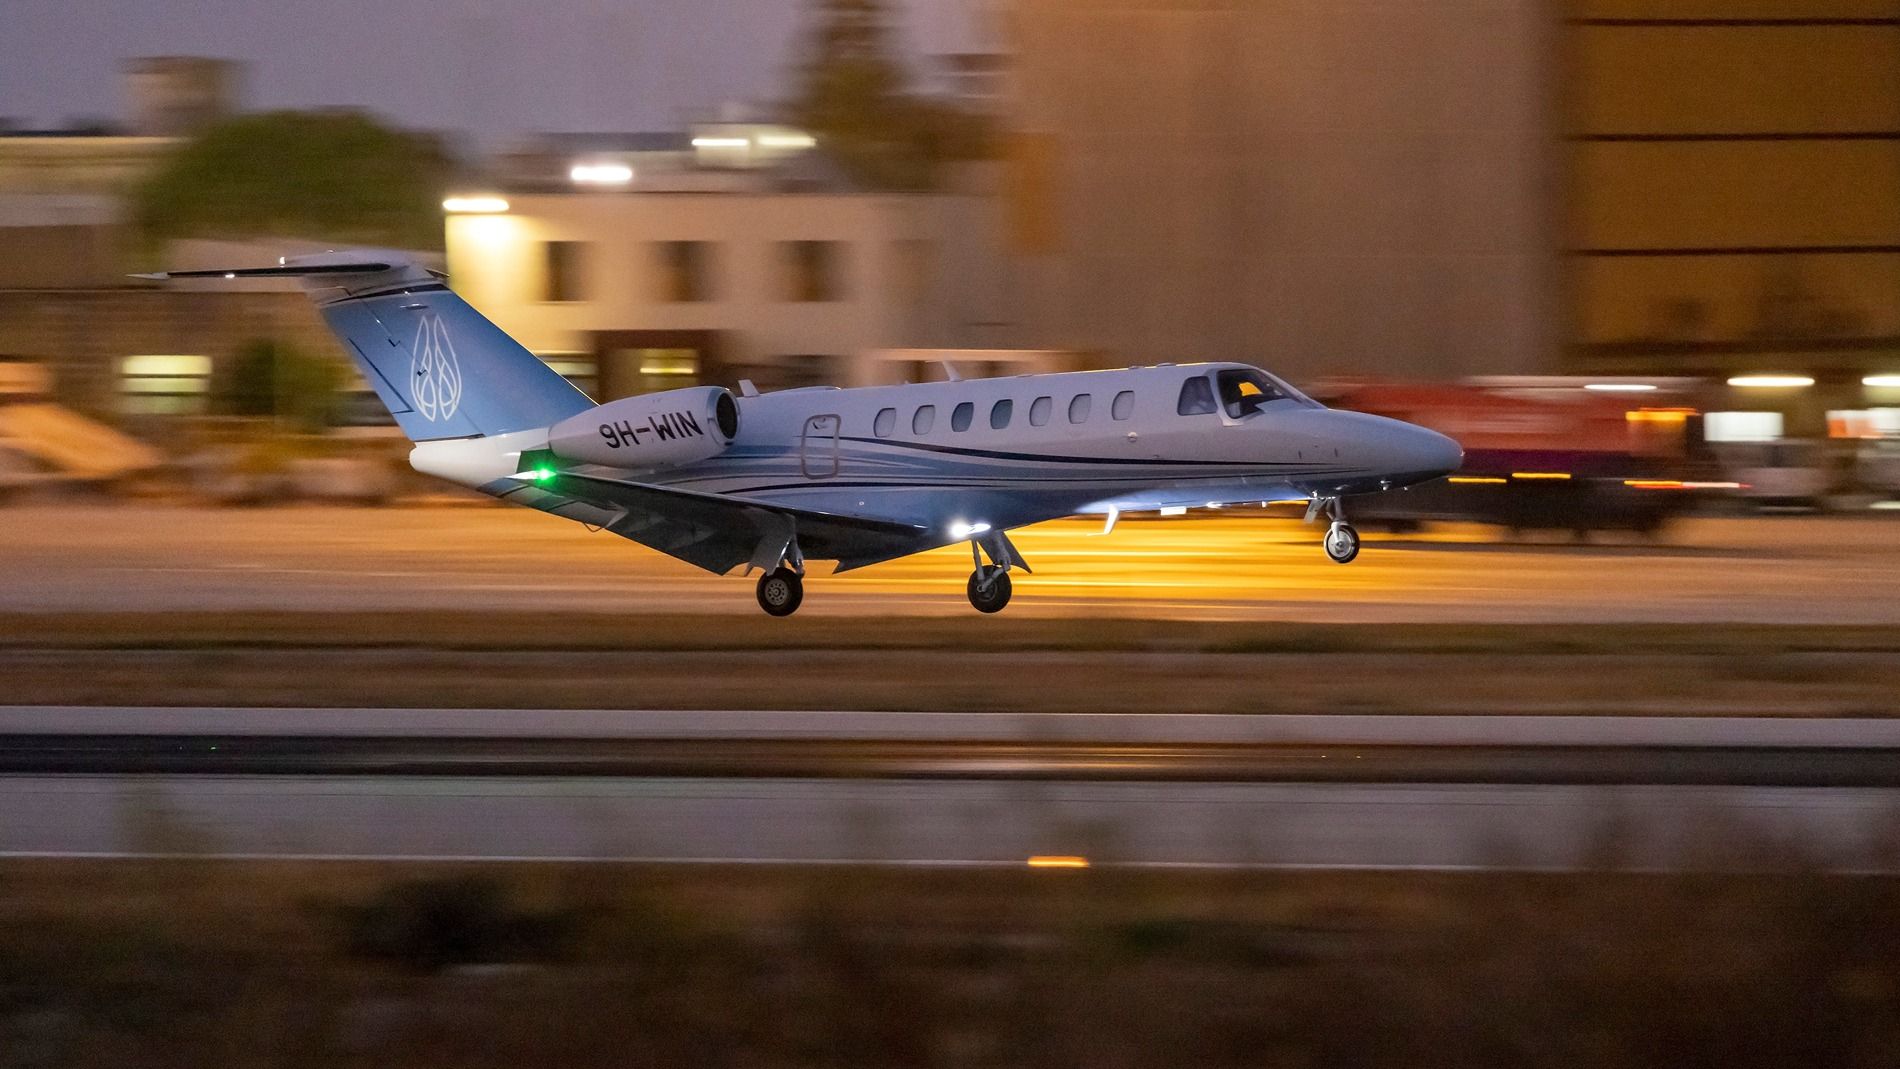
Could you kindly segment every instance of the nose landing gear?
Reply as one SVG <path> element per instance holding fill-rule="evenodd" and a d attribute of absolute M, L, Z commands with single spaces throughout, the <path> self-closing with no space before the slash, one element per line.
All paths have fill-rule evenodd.
<path fill-rule="evenodd" d="M 1324 498 L 1315 496 L 1308 508 L 1306 519 L 1311 523 L 1322 510 L 1332 518 L 1322 542 L 1323 549 L 1331 560 L 1340 564 L 1351 563 L 1359 553 L 1360 539 L 1355 528 L 1345 519 L 1341 500 L 1338 496 Z"/>
<path fill-rule="evenodd" d="M 1337 563 L 1344 564 L 1349 563 L 1356 558 L 1360 547 L 1360 539 L 1355 529 L 1349 524 L 1343 521 L 1335 521 L 1329 528 L 1323 540 L 1323 548 L 1330 559 Z"/>

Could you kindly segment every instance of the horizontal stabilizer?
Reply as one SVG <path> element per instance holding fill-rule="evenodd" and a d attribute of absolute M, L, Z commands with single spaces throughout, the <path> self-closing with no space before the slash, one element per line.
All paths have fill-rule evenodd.
<path fill-rule="evenodd" d="M 380 261 L 353 261 L 345 262 L 317 263 L 254 268 L 204 269 L 140 273 L 131 277 L 158 281 L 197 278 L 292 278 L 325 275 L 373 274 L 389 271 L 401 265 Z"/>

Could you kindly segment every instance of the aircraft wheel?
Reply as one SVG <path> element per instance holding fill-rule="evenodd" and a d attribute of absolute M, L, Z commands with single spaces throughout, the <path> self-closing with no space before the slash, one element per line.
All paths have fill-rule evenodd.
<path fill-rule="evenodd" d="M 1355 529 L 1349 523 L 1337 522 L 1331 525 L 1323 541 L 1323 546 L 1328 557 L 1336 563 L 1344 564 L 1349 563 L 1356 558 L 1360 547 L 1360 539 Z"/>
<path fill-rule="evenodd" d="M 972 573 L 967 583 L 967 594 L 972 605 L 980 612 L 988 614 L 998 612 L 1008 604 L 1012 591 L 1011 581 L 1007 573 L 992 566 Z M 993 575 L 986 590 L 982 585 L 987 573 Z"/>
<path fill-rule="evenodd" d="M 761 607 L 767 614 L 777 617 L 789 616 L 796 611 L 802 601 L 802 579 L 797 573 L 782 567 L 761 577 L 757 586 L 757 599 Z"/>

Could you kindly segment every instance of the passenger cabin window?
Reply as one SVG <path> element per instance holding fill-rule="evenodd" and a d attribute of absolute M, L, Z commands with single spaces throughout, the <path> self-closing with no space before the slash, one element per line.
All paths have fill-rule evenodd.
<path fill-rule="evenodd" d="M 998 430 L 1005 429 L 1011 421 L 1013 410 L 1013 402 L 1007 399 L 997 401 L 993 406 L 990 415 L 989 421 L 992 428 Z"/>
<path fill-rule="evenodd" d="M 1216 375 L 1222 405 L 1230 418 L 1243 419 L 1256 413 L 1262 406 L 1271 401 L 1290 399 L 1289 395 L 1263 373 L 1250 369 L 1234 369 L 1220 372 Z"/>
<path fill-rule="evenodd" d="M 877 437 L 889 437 L 894 429 L 897 411 L 893 408 L 886 408 L 879 411 L 875 417 L 873 429 Z"/>
<path fill-rule="evenodd" d="M 1091 406 L 1091 394 L 1080 394 L 1072 398 L 1068 408 L 1068 419 L 1071 424 L 1083 424 L 1088 418 Z"/>
<path fill-rule="evenodd" d="M 914 414 L 912 422 L 912 430 L 915 435 L 924 435 L 929 433 L 934 423 L 934 406 L 930 405 L 919 406 Z"/>
<path fill-rule="evenodd" d="M 1177 413 L 1182 416 L 1211 414 L 1216 411 L 1214 396 L 1210 383 L 1204 375 L 1198 375 L 1184 381 L 1177 404 Z"/>
<path fill-rule="evenodd" d="M 1046 426 L 1050 419 L 1054 401 L 1048 396 L 1042 396 L 1035 399 L 1032 403 L 1029 415 L 1029 421 L 1032 426 Z"/>
<path fill-rule="evenodd" d="M 967 431 L 972 423 L 974 407 L 972 402 L 962 402 L 954 407 L 951 419 L 951 429 L 955 432 Z"/>
<path fill-rule="evenodd" d="M 1111 415 L 1114 420 L 1121 421 L 1127 420 L 1131 417 L 1134 405 L 1135 395 L 1133 391 L 1120 391 L 1113 400 L 1111 407 Z"/>

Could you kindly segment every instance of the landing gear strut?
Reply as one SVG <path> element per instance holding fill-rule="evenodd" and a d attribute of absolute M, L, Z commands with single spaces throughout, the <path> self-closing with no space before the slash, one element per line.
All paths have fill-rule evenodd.
<path fill-rule="evenodd" d="M 1028 566 L 1019 558 L 1005 535 L 996 532 L 971 541 L 974 569 L 967 583 L 967 595 L 973 607 L 984 614 L 993 614 L 1004 608 L 1011 598 L 1012 585 L 1008 572 L 1013 567 L 1019 567 L 1028 572 Z M 992 562 L 986 566 L 978 549 L 988 552 Z"/>
<path fill-rule="evenodd" d="M 1306 519 L 1310 523 L 1322 510 L 1332 518 L 1322 542 L 1323 548 L 1329 558 L 1339 564 L 1349 563 L 1356 558 L 1360 547 L 1360 538 L 1355 528 L 1345 520 L 1341 498 L 1336 497 L 1315 497 L 1309 506 Z"/>
<path fill-rule="evenodd" d="M 789 616 L 796 611 L 802 601 L 802 580 L 799 573 L 782 566 L 760 577 L 757 586 L 757 599 L 761 607 L 767 614 L 777 617 Z"/>

